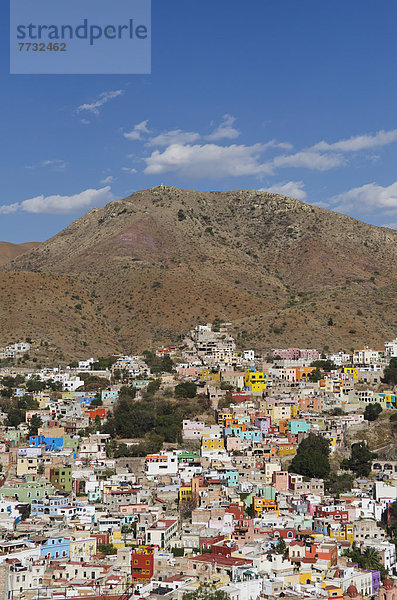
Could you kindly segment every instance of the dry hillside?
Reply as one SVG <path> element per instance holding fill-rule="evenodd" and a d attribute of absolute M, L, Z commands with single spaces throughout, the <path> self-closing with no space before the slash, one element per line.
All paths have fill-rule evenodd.
<path fill-rule="evenodd" d="M 100 210 L 94 209 L 48 241 L 4 266 L 3 279 L 11 277 L 11 271 L 34 272 L 38 279 L 57 277 L 59 287 L 65 276 L 69 286 L 83 290 L 81 303 L 83 312 L 89 309 L 94 326 L 92 332 L 76 333 L 73 352 L 77 355 L 86 355 L 98 347 L 99 336 L 126 351 L 141 350 L 155 343 L 175 340 L 192 325 L 217 318 L 233 321 L 239 342 L 261 348 L 289 345 L 339 348 L 349 348 L 366 342 L 377 346 L 396 334 L 397 232 L 386 228 L 374 227 L 345 216 L 276 194 L 255 191 L 209 192 L 188 191 L 161 186 L 137 192 L 125 199 L 112 202 Z M 59 346 L 67 352 L 62 321 L 49 316 L 45 325 Z M 44 325 L 30 308 L 32 326 L 38 330 Z M 4 326 L 1 335 L 6 338 L 13 329 Z M 47 294 L 42 298 L 44 310 L 47 303 Z M 1 306 L 4 292 L 0 290 Z M 21 315 L 26 323 L 23 307 Z"/>
<path fill-rule="evenodd" d="M 2 265 L 22 254 L 29 251 L 40 244 L 36 242 L 29 242 L 25 243 L 15 244 L 8 242 L 0 242 L 0 265 Z"/>

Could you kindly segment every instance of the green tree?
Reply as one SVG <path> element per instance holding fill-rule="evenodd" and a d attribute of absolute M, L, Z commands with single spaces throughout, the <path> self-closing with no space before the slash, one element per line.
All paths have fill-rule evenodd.
<path fill-rule="evenodd" d="M 175 388 L 175 397 L 180 398 L 193 398 L 196 396 L 197 392 L 197 385 L 192 382 L 185 382 L 178 384 Z"/>
<path fill-rule="evenodd" d="M 174 365 L 172 360 L 169 355 L 165 355 L 161 357 L 156 356 L 153 352 L 147 350 L 143 352 L 146 363 L 150 369 L 151 373 L 156 374 L 160 374 L 166 372 L 172 372 Z"/>
<path fill-rule="evenodd" d="M 35 400 L 30 394 L 26 394 L 23 396 L 21 396 L 17 398 L 18 408 L 19 408 L 23 410 L 35 410 L 39 408 L 39 404 L 37 400 Z"/>
<path fill-rule="evenodd" d="M 377 550 L 372 547 L 367 547 L 362 553 L 353 543 L 353 547 L 344 551 L 343 555 L 349 557 L 353 563 L 357 563 L 360 569 L 379 570 L 381 574 L 382 579 L 384 579 L 387 573 L 383 565 L 381 557 Z"/>
<path fill-rule="evenodd" d="M 185 592 L 182 597 L 182 600 L 230 600 L 230 596 L 224 591 L 219 589 L 216 589 L 215 586 L 208 584 L 201 584 L 196 590 L 189 592 Z"/>
<path fill-rule="evenodd" d="M 7 417 L 6 424 L 7 426 L 16 427 L 21 423 L 25 421 L 25 411 L 15 407 L 11 407 L 6 411 L 7 413 Z"/>
<path fill-rule="evenodd" d="M 133 386 L 122 386 L 119 391 L 119 397 L 126 396 L 131 397 L 129 398 L 134 399 L 136 396 L 136 388 Z"/>
<path fill-rule="evenodd" d="M 117 358 L 118 357 L 100 357 L 96 362 L 92 363 L 91 368 L 91 370 L 106 370 L 110 369 L 112 365 L 116 362 Z"/>
<path fill-rule="evenodd" d="M 310 477 L 326 478 L 329 475 L 330 469 L 329 457 L 330 449 L 328 440 L 321 435 L 309 434 L 298 446 L 297 454 L 293 457 L 288 471 Z"/>
<path fill-rule="evenodd" d="M 287 548 L 285 541 L 282 537 L 280 537 L 278 543 L 275 548 L 275 552 L 278 554 L 284 554 Z"/>
<path fill-rule="evenodd" d="M 151 405 L 143 402 L 132 402 L 131 398 L 127 397 L 120 397 L 113 407 L 113 415 L 106 423 L 103 430 L 106 433 L 110 433 L 113 437 L 116 435 L 125 438 L 130 438 L 143 437 L 145 433 L 153 429 L 155 421 L 155 414 Z"/>
<path fill-rule="evenodd" d="M 354 478 L 351 474 L 345 473 L 338 475 L 335 473 L 331 472 L 327 481 L 326 482 L 326 489 L 337 498 L 340 494 L 351 490 L 353 486 Z"/>
<path fill-rule="evenodd" d="M 117 550 L 112 543 L 107 543 L 109 544 L 98 544 L 98 551 L 103 554 L 106 555 L 113 555 L 117 554 Z"/>
<path fill-rule="evenodd" d="M 379 403 L 375 403 L 373 404 L 369 404 L 365 407 L 364 416 L 365 420 L 369 421 L 373 421 L 377 420 L 382 411 L 382 407 Z"/>
<path fill-rule="evenodd" d="M 315 370 L 310 373 L 308 377 L 309 381 L 314 382 L 319 382 L 322 377 L 321 370 L 317 367 L 316 366 Z"/>
<path fill-rule="evenodd" d="M 173 414 L 168 414 L 166 415 L 160 415 L 156 417 L 155 426 L 155 432 L 159 435 L 163 437 L 164 441 L 169 442 L 182 442 L 181 425 L 177 415 Z"/>
<path fill-rule="evenodd" d="M 152 381 L 147 385 L 145 393 L 147 397 L 151 397 L 160 389 L 161 383 L 161 379 L 157 379 Z"/>
<path fill-rule="evenodd" d="M 42 420 L 38 415 L 34 414 L 31 418 L 29 422 L 29 430 L 28 435 L 31 436 L 37 436 L 38 432 L 38 429 L 43 426 L 41 425 L 43 424 Z"/>
<path fill-rule="evenodd" d="M 392 357 L 389 364 L 384 370 L 384 372 L 382 382 L 393 386 L 397 384 L 397 358 Z"/>
<path fill-rule="evenodd" d="M 58 392 L 62 391 L 63 387 L 61 382 L 55 382 L 54 380 L 50 379 L 46 382 L 46 387 L 52 391 L 54 392 Z"/>
<path fill-rule="evenodd" d="M 103 402 L 101 398 L 97 396 L 92 400 L 90 404 L 90 408 L 100 407 L 103 406 Z"/>
<path fill-rule="evenodd" d="M 26 388 L 28 392 L 39 392 L 44 390 L 46 386 L 45 382 L 41 381 L 40 377 L 37 375 L 33 375 L 26 383 Z"/>
<path fill-rule="evenodd" d="M 312 366 L 320 368 L 322 371 L 329 372 L 329 371 L 337 369 L 337 366 L 335 365 L 333 361 L 326 359 L 328 360 L 317 360 L 312 362 L 311 365 Z"/>
<path fill-rule="evenodd" d="M 351 455 L 349 459 L 344 459 L 341 463 L 341 469 L 350 469 L 359 477 L 367 477 L 371 470 L 371 461 L 377 458 L 377 455 L 369 450 L 366 442 L 361 441 L 351 445 Z"/>
<path fill-rule="evenodd" d="M 220 385 L 220 389 L 222 390 L 233 391 L 234 387 L 233 385 L 227 382 L 223 381 L 222 381 Z"/>
<path fill-rule="evenodd" d="M 335 408 L 329 411 L 329 415 L 332 416 L 341 416 L 345 414 L 342 408 L 340 407 L 335 407 Z"/>

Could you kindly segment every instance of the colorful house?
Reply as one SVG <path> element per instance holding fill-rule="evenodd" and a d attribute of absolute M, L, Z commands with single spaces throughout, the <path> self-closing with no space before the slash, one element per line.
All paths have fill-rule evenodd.
<path fill-rule="evenodd" d="M 244 385 L 245 389 L 252 392 L 255 391 L 260 392 L 265 391 L 267 386 L 266 381 L 266 375 L 262 372 L 258 372 L 251 368 L 245 373 L 244 380 Z"/>
<path fill-rule="evenodd" d="M 139 546 L 133 550 L 131 558 L 131 575 L 133 583 L 149 583 L 153 576 L 154 568 L 154 548 L 150 546 Z"/>
<path fill-rule="evenodd" d="M 59 491 L 69 493 L 72 491 L 72 466 L 62 466 L 58 467 L 50 468 L 50 481 Z"/>
<path fill-rule="evenodd" d="M 217 450 L 224 450 L 224 441 L 222 438 L 218 438 L 205 434 L 207 435 L 203 435 L 202 440 L 202 450 L 204 451 Z"/>
<path fill-rule="evenodd" d="M 260 517 L 264 513 L 272 513 L 279 514 L 279 507 L 276 501 L 260 497 L 255 496 L 253 499 L 253 508 L 255 517 Z"/>

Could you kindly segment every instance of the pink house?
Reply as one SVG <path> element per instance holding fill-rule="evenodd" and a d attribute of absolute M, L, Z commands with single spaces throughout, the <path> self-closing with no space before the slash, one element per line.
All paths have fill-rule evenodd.
<path fill-rule="evenodd" d="M 253 519 L 245 518 L 234 521 L 234 531 L 232 537 L 236 542 L 238 546 L 243 546 L 247 543 L 254 542 L 254 528 Z"/>
<path fill-rule="evenodd" d="M 179 377 L 196 377 L 201 374 L 200 373 L 202 369 L 202 367 L 178 367 L 177 369 L 177 373 Z"/>
<path fill-rule="evenodd" d="M 226 439 L 226 448 L 228 452 L 234 450 L 239 451 L 241 448 L 241 438 L 237 436 L 228 436 Z"/>
<path fill-rule="evenodd" d="M 147 512 L 148 510 L 148 504 L 146 503 L 139 503 L 141 504 L 121 505 L 119 507 L 119 512 L 125 515 L 130 515 L 142 512 Z"/>
<path fill-rule="evenodd" d="M 289 489 L 289 475 L 288 471 L 277 471 L 273 473 L 273 484 L 276 489 L 278 492 L 285 491 Z"/>

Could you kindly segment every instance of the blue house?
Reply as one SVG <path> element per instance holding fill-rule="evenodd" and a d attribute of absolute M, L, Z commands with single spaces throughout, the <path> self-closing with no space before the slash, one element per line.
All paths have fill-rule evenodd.
<path fill-rule="evenodd" d="M 58 509 L 64 506 L 68 506 L 70 502 L 68 498 L 60 496 L 55 496 L 51 497 L 41 498 L 32 499 L 31 506 L 31 515 L 45 515 L 56 516 L 58 513 Z"/>
<path fill-rule="evenodd" d="M 261 430 L 247 430 L 245 431 L 240 431 L 238 435 L 239 435 L 242 441 L 246 440 L 251 441 L 262 441 L 263 437 L 262 432 Z"/>
<path fill-rule="evenodd" d="M 225 473 L 225 477 L 226 477 L 228 483 L 228 487 L 234 487 L 238 486 L 239 480 L 239 474 L 237 470 L 230 470 Z"/>
<path fill-rule="evenodd" d="M 106 400 L 110 400 L 112 403 L 116 401 L 118 397 L 118 391 L 116 390 L 102 390 L 101 393 L 101 399 L 102 401 Z"/>
<path fill-rule="evenodd" d="M 311 426 L 312 425 L 304 420 L 290 420 L 288 426 L 289 432 L 292 434 L 296 435 L 300 433 L 306 433 L 310 430 Z"/>
<path fill-rule="evenodd" d="M 53 536 L 55 537 L 50 537 L 41 543 L 40 548 L 40 556 L 44 558 L 57 559 L 66 558 L 70 557 L 70 539 L 66 538 L 62 536 Z"/>
<path fill-rule="evenodd" d="M 46 437 L 41 435 L 39 436 L 29 436 L 29 446 L 37 447 L 44 446 L 46 451 L 57 451 L 63 448 L 63 437 Z"/>

